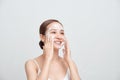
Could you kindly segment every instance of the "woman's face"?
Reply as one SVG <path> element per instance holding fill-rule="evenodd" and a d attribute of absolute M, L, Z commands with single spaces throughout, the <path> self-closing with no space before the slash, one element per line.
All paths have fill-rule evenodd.
<path fill-rule="evenodd" d="M 54 43 L 53 41 L 54 48 L 59 49 L 63 46 L 64 42 L 64 36 L 65 38 L 64 34 L 64 30 L 63 27 L 60 23 L 56 22 L 54 22 L 50 24 L 47 26 L 46 36 L 47 34 L 49 37 L 53 37 L 53 39 Z"/>

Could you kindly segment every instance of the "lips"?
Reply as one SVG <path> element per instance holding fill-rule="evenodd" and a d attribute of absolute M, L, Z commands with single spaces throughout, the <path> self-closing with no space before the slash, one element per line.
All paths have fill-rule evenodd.
<path fill-rule="evenodd" d="M 62 41 L 56 41 L 53 43 L 60 45 L 61 45 Z"/>

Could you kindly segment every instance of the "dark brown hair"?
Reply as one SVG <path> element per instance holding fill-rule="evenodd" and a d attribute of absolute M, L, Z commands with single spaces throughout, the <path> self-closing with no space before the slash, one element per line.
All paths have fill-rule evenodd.
<path fill-rule="evenodd" d="M 62 25 L 58 20 L 53 19 L 49 19 L 45 21 L 40 25 L 39 32 L 39 34 L 45 35 L 47 28 L 48 25 L 54 22 L 57 22 L 61 24 Z M 40 48 L 43 49 L 44 43 L 41 39 L 41 41 L 39 43 Z"/>

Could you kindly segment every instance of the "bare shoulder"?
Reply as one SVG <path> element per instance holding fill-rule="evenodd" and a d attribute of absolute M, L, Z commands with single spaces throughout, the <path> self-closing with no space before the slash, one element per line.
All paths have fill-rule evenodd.
<path fill-rule="evenodd" d="M 25 70 L 27 78 L 27 79 L 31 78 L 29 79 L 35 79 L 37 74 L 37 69 L 33 61 L 33 59 L 29 59 L 31 60 L 27 60 L 25 63 Z"/>
<path fill-rule="evenodd" d="M 31 59 L 30 59 L 25 62 L 25 66 L 28 66 L 33 64 L 33 60 Z"/>
<path fill-rule="evenodd" d="M 32 59 L 30 59 L 26 61 L 25 64 L 25 69 L 35 68 L 35 67 L 34 63 Z"/>
<path fill-rule="evenodd" d="M 41 57 L 42 56 L 38 56 L 38 57 L 36 57 L 32 59 L 27 60 L 25 63 L 26 68 L 28 66 L 36 67 L 34 66 L 36 66 L 34 60 L 36 60 L 37 61 L 39 57 Z"/>
<path fill-rule="evenodd" d="M 39 56 L 33 59 L 30 59 L 25 62 L 25 69 L 33 69 L 31 70 L 35 69 L 33 70 L 37 71 L 38 67 L 35 62 L 35 60 L 38 64 L 42 62 L 42 60 L 41 62 L 42 58 L 41 60 L 42 56 Z"/>

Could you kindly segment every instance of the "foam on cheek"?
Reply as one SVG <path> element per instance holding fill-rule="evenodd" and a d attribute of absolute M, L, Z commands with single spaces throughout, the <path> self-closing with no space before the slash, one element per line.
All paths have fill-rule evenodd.
<path fill-rule="evenodd" d="M 45 35 L 48 36 L 50 36 L 50 29 L 47 30 Z"/>
<path fill-rule="evenodd" d="M 51 38 L 54 42 L 54 35 L 51 35 L 50 32 L 51 29 L 48 29 L 46 32 L 46 37 L 47 37 Z"/>
<path fill-rule="evenodd" d="M 47 29 L 46 36 L 50 36 L 48 37 L 52 36 L 50 34 L 50 30 L 48 30 Z"/>

